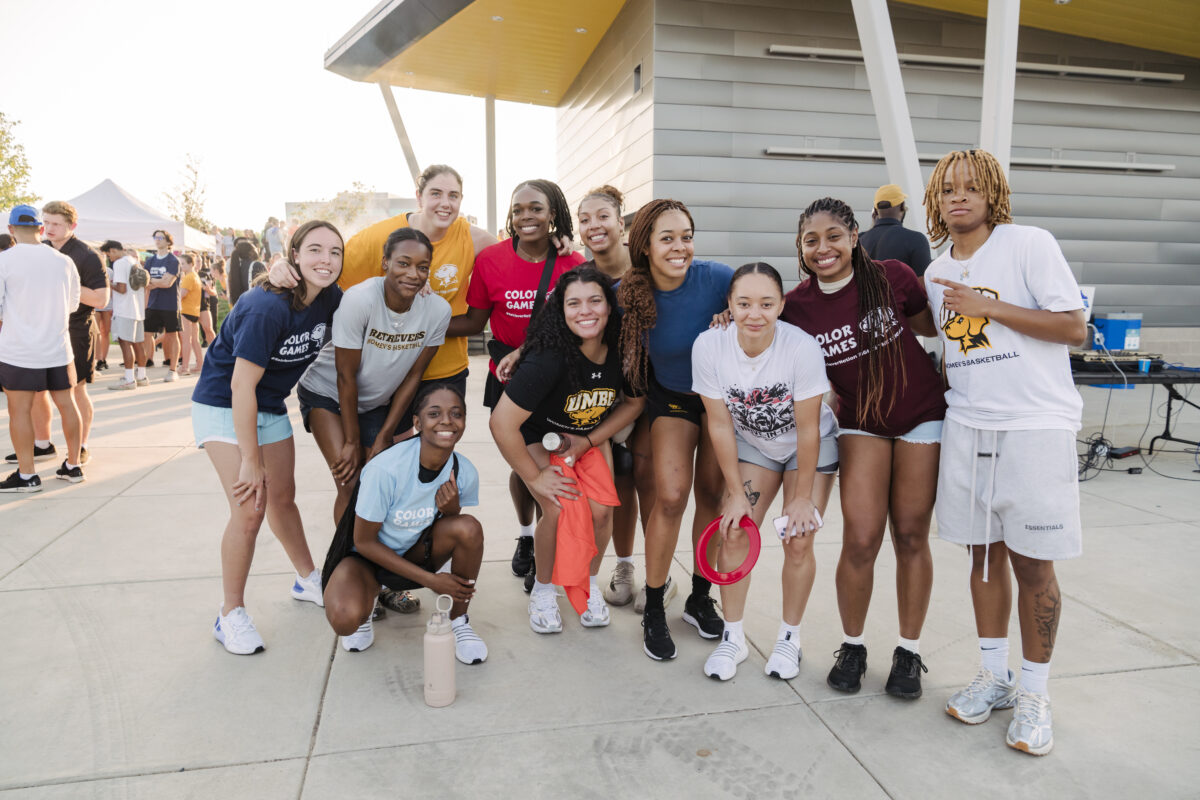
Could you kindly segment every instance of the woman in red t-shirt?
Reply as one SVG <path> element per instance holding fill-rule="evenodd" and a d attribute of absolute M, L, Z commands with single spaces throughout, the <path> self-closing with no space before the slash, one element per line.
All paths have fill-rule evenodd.
<path fill-rule="evenodd" d="M 487 247 L 477 254 L 467 294 L 467 313 L 451 319 L 448 335 L 465 336 L 478 334 L 489 321 L 494 343 L 489 344 L 490 361 L 484 396 L 484 405 L 493 409 L 502 395 L 516 358 L 514 352 L 523 344 L 547 260 L 552 253 L 556 253 L 548 290 L 553 287 L 559 276 L 585 261 L 581 253 L 568 251 L 564 256 L 558 244 L 573 239 L 572 215 L 563 192 L 554 182 L 543 180 L 527 180 L 513 190 L 505 227 L 510 238 Z M 533 542 L 535 501 L 516 472 L 511 472 L 509 485 L 521 530 L 513 560 L 513 572 L 520 577 L 533 574 Z M 527 580 L 527 592 L 533 583 Z"/>
<path fill-rule="evenodd" d="M 931 336 L 937 333 L 923 285 L 909 266 L 897 261 L 873 262 L 858 240 L 858 227 L 849 205 L 830 197 L 813 202 L 800 217 L 797 244 L 802 271 L 810 278 L 787 294 L 782 318 L 812 334 L 822 347 L 828 376 L 838 400 L 841 509 L 844 517 L 842 549 L 835 580 L 845 639 L 827 681 L 834 690 L 857 692 L 866 669 L 865 620 L 872 591 L 875 561 L 890 519 L 896 560 L 900 638 L 885 691 L 895 696 L 913 699 L 921 695 L 919 638 L 930 598 L 933 565 L 928 539 L 937 482 L 941 427 L 946 408 L 941 380 L 914 334 Z"/>

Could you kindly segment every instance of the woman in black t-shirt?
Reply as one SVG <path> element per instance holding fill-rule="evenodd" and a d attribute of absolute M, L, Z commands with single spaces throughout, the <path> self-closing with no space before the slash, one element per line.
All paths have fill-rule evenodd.
<path fill-rule="evenodd" d="M 557 527 L 562 507 L 558 498 L 576 499 L 581 494 L 575 481 L 563 475 L 560 467 L 552 466 L 541 437 L 550 432 L 559 434 L 569 446 L 561 455 L 566 465 L 576 465 L 593 446 L 603 455 L 611 484 L 613 460 L 608 439 L 640 416 L 645 398 L 631 396 L 622 372 L 616 299 L 608 278 L 593 267 L 581 266 L 562 275 L 529 327 L 521 357 L 490 419 L 491 432 L 503 456 L 526 484 L 543 511 L 534 535 L 536 578 L 529 602 L 530 625 L 537 633 L 561 632 L 562 623 L 551 578 L 555 560 Z M 611 533 L 612 508 L 590 500 L 597 553 L 590 565 L 591 582 L 586 611 L 581 614 L 581 624 L 592 628 L 609 624 L 609 612 L 595 579 Z"/>

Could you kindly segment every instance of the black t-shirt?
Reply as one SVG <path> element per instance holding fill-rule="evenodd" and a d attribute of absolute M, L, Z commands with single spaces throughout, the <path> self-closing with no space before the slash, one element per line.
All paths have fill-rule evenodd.
<path fill-rule="evenodd" d="M 928 240 L 916 231 L 905 228 L 899 220 L 888 218 L 879 218 L 871 229 L 861 234 L 860 240 L 870 257 L 877 261 L 892 259 L 900 261 L 910 267 L 918 277 L 922 276 L 931 261 L 931 252 Z"/>
<path fill-rule="evenodd" d="M 505 392 L 516 405 L 532 413 L 521 428 L 525 444 L 540 442 L 543 435 L 551 431 L 582 435 L 598 426 L 616 403 L 621 392 L 629 396 L 635 394 L 623 379 L 620 354 L 616 348 L 610 348 L 604 364 L 596 364 L 584 358 L 580 367 L 580 383 L 572 380 L 567 362 L 560 354 L 543 350 L 524 356 L 516 372 L 506 386 Z"/>
<path fill-rule="evenodd" d="M 100 289 L 109 287 L 108 277 L 99 255 L 86 244 L 72 235 L 64 244 L 59 252 L 70 257 L 75 264 L 82 287 L 90 289 Z M 69 330 L 81 334 L 88 332 L 93 328 L 93 307 L 81 301 L 78 308 L 69 315 Z M 46 246 L 52 246 L 47 240 Z"/>

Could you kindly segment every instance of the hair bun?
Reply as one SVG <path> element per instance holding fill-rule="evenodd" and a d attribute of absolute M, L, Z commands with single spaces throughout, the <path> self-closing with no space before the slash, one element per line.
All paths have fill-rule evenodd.
<path fill-rule="evenodd" d="M 584 198 L 585 200 L 597 197 L 604 197 L 612 200 L 615 204 L 619 212 L 623 210 L 624 206 L 624 197 L 621 191 L 612 185 L 605 184 L 588 191 Z"/>

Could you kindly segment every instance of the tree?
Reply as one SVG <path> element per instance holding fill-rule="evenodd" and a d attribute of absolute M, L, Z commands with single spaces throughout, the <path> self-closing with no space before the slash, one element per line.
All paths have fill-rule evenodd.
<path fill-rule="evenodd" d="M 201 231 L 208 232 L 213 225 L 205 217 L 204 206 L 206 189 L 200 177 L 199 161 L 195 156 L 189 153 L 181 176 L 181 180 L 170 194 L 165 195 L 171 216 L 189 226 Z"/>
<path fill-rule="evenodd" d="M 302 203 L 289 208 L 288 216 L 298 222 L 303 222 L 315 219 L 323 219 L 332 223 L 347 237 L 352 235 L 368 223 L 375 221 L 372 216 L 380 218 L 387 215 L 386 195 L 379 193 L 361 183 L 356 181 L 350 190 L 342 191 L 330 200 Z"/>
<path fill-rule="evenodd" d="M 30 176 L 30 168 L 26 159 L 23 145 L 16 141 L 13 131 L 20 121 L 9 119 L 0 111 L 0 208 L 7 209 L 22 203 L 34 204 L 41 198 L 28 192 L 26 184 Z"/>

